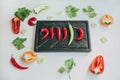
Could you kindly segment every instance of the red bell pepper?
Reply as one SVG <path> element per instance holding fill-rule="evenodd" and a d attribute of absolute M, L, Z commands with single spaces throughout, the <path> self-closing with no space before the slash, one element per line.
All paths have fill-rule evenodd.
<path fill-rule="evenodd" d="M 65 27 L 63 28 L 64 34 L 64 35 L 62 39 L 63 42 L 67 37 L 68 33 L 68 31 L 66 27 Z"/>
<path fill-rule="evenodd" d="M 84 37 L 84 30 L 83 29 L 79 27 L 77 30 L 78 30 L 79 34 L 80 35 L 76 38 L 74 39 L 78 41 L 83 39 Z"/>
<path fill-rule="evenodd" d="M 18 34 L 20 31 L 20 24 L 21 20 L 20 22 L 20 17 L 16 17 L 12 19 L 12 30 L 14 34 Z"/>
<path fill-rule="evenodd" d="M 100 55 L 98 55 L 92 62 L 89 68 L 90 72 L 94 74 L 100 74 L 104 72 L 104 60 L 102 56 Z"/>
<path fill-rule="evenodd" d="M 57 38 L 60 42 L 61 36 L 61 28 L 59 27 L 57 27 Z"/>
<path fill-rule="evenodd" d="M 49 30 L 47 28 L 43 28 L 42 27 L 41 32 L 46 33 L 42 36 L 41 40 L 44 40 L 49 34 Z"/>
<path fill-rule="evenodd" d="M 50 30 L 50 40 L 53 40 L 54 38 L 54 27 L 51 27 Z"/>

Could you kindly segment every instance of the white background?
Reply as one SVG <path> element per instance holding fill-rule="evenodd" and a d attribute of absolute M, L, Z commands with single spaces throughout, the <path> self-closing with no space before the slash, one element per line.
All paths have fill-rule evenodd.
<path fill-rule="evenodd" d="M 120 45 L 120 8 L 120 1 L 118 0 L 0 0 L 0 80 L 68 80 L 68 78 L 65 74 L 61 75 L 57 72 L 58 68 L 63 65 L 64 61 L 65 60 L 69 58 L 73 57 L 76 63 L 76 67 L 72 70 L 71 75 L 71 80 L 119 80 L 120 78 L 119 72 L 120 70 Z M 10 22 L 11 20 L 14 16 L 14 12 L 20 7 L 26 7 L 32 10 L 33 7 L 38 4 L 47 4 L 51 6 L 49 10 L 38 15 L 36 15 L 32 13 L 29 17 L 34 16 L 35 16 L 40 20 L 47 20 L 47 16 L 53 16 L 52 20 L 71 20 L 67 15 L 66 17 L 65 8 L 65 7 L 71 4 L 75 6 L 80 8 L 80 10 L 78 13 L 78 17 L 74 18 L 71 19 L 74 20 L 89 20 L 89 24 L 93 23 L 97 23 L 98 27 L 93 29 L 90 25 L 90 35 L 91 39 L 92 51 L 87 53 L 85 52 L 46 52 L 42 52 L 38 53 L 40 57 L 44 56 L 46 60 L 43 64 L 39 64 L 35 63 L 31 64 L 29 69 L 24 71 L 16 69 L 16 68 L 12 66 L 10 62 L 11 54 L 14 54 L 14 57 L 19 61 L 20 57 L 24 51 L 31 50 L 33 50 L 34 37 L 34 33 L 35 27 L 29 27 L 27 24 L 28 17 L 23 23 L 22 21 L 21 25 L 21 29 L 28 29 L 28 32 L 24 35 L 18 34 L 20 35 L 14 35 L 12 31 L 11 30 L 11 26 Z M 105 63 L 105 69 L 104 73 L 98 76 L 94 75 L 91 75 L 89 71 L 88 72 L 88 68 L 92 60 L 93 60 L 98 54 L 103 55 Z M 25 37 L 27 38 L 27 42 L 25 42 L 26 47 L 23 49 L 19 51 L 10 43 L 18 36 L 21 37 Z M 114 18 L 114 23 L 112 26 L 108 27 L 107 28 L 102 26 L 99 22 L 102 16 L 102 15 L 107 14 L 105 13 L 112 15 Z M 89 6 L 90 5 L 94 7 L 96 13 L 98 14 L 96 18 L 90 19 L 82 12 L 82 8 Z M 108 40 L 108 42 L 104 44 L 100 42 L 100 38 L 101 38 L 105 36 Z M 59 16 L 56 13 L 60 11 L 64 12 L 63 13 L 63 14 Z"/>

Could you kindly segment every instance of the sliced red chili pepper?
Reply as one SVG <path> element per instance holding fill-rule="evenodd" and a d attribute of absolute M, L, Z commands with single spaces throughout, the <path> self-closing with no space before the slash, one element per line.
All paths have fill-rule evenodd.
<path fill-rule="evenodd" d="M 49 34 L 49 30 L 47 28 L 43 28 L 42 27 L 41 32 L 46 33 L 42 36 L 41 40 L 44 40 Z"/>
<path fill-rule="evenodd" d="M 63 28 L 64 34 L 64 35 L 62 39 L 63 42 L 67 37 L 68 33 L 68 31 L 66 27 L 65 27 Z"/>
<path fill-rule="evenodd" d="M 54 38 L 54 29 L 53 25 L 50 29 L 50 40 L 53 40 Z"/>
<path fill-rule="evenodd" d="M 31 26 L 32 26 L 36 24 L 36 19 L 37 21 L 36 17 L 32 17 L 28 20 L 28 24 Z"/>
<path fill-rule="evenodd" d="M 11 57 L 11 63 L 17 68 L 23 70 L 30 68 L 28 67 L 24 67 L 18 64 L 14 57 Z"/>
<path fill-rule="evenodd" d="M 92 72 L 94 74 L 100 74 L 104 72 L 104 60 L 102 56 L 100 55 L 98 55 L 92 62 L 89 68 L 90 72 Z"/>
<path fill-rule="evenodd" d="M 60 42 L 61 36 L 61 28 L 59 27 L 57 27 L 57 38 Z"/>
<path fill-rule="evenodd" d="M 14 33 L 14 34 L 18 34 L 20 31 L 20 22 L 21 22 L 19 17 L 16 17 L 12 19 L 12 29 Z"/>
<path fill-rule="evenodd" d="M 79 34 L 80 35 L 76 38 L 74 39 L 78 41 L 83 39 L 84 37 L 84 30 L 83 29 L 79 27 L 77 30 L 78 30 Z"/>

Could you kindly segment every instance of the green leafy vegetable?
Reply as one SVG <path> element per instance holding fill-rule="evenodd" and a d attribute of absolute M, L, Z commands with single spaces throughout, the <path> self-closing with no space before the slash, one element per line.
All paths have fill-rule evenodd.
<path fill-rule="evenodd" d="M 28 39 L 24 38 L 20 38 L 18 37 L 11 43 L 19 50 L 23 49 L 25 46 L 22 44 Z"/>
<path fill-rule="evenodd" d="M 30 10 L 25 8 L 25 7 L 21 8 L 18 8 L 18 11 L 15 12 L 15 16 L 17 17 L 21 17 L 20 18 L 23 22 L 25 19 L 26 18 L 30 15 L 31 11 Z"/>
<path fill-rule="evenodd" d="M 73 59 L 72 57 L 71 59 L 69 59 L 65 60 L 64 65 L 65 66 L 61 66 L 58 70 L 58 72 L 62 74 L 63 72 L 67 72 L 67 73 L 69 77 L 70 78 L 71 78 L 70 73 L 74 66 L 75 68 L 76 64 Z"/>
<path fill-rule="evenodd" d="M 69 17 L 72 18 L 77 16 L 77 11 L 78 13 L 79 9 L 71 5 L 68 5 L 66 8 L 66 12 Z"/>
<path fill-rule="evenodd" d="M 88 8 L 83 8 L 83 12 L 87 14 L 89 18 L 93 18 L 97 16 L 96 12 L 95 14 L 93 7 L 92 9 L 92 6 L 88 6 Z"/>

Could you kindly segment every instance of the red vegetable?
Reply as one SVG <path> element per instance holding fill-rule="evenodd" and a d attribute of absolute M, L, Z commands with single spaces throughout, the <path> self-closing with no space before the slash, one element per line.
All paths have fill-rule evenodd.
<path fill-rule="evenodd" d="M 13 30 L 14 34 L 18 34 L 20 31 L 20 24 L 21 20 L 20 22 L 20 17 L 16 17 L 12 19 L 12 32 Z"/>
<path fill-rule="evenodd" d="M 60 40 L 61 38 L 61 28 L 59 27 L 57 27 L 57 39 Z"/>
<path fill-rule="evenodd" d="M 63 35 L 62 41 L 64 41 L 67 37 L 68 31 L 66 27 L 63 28 L 64 33 L 64 37 Z"/>
<path fill-rule="evenodd" d="M 23 70 L 30 68 L 28 67 L 24 67 L 18 64 L 14 57 L 11 57 L 11 63 L 17 68 Z"/>
<path fill-rule="evenodd" d="M 32 17 L 28 20 L 28 24 L 31 26 L 34 26 L 36 23 L 36 19 L 37 21 L 36 17 Z"/>
<path fill-rule="evenodd" d="M 41 32 L 46 33 L 42 36 L 41 40 L 44 40 L 49 34 L 49 30 L 47 28 L 43 28 L 42 27 Z"/>
<path fill-rule="evenodd" d="M 50 30 L 50 40 L 53 40 L 54 38 L 54 27 L 51 27 Z"/>
<path fill-rule="evenodd" d="M 78 30 L 79 34 L 80 35 L 76 38 L 74 39 L 78 41 L 83 39 L 84 37 L 84 33 L 83 29 L 79 27 L 77 30 Z"/>
<path fill-rule="evenodd" d="M 102 56 L 100 55 L 98 55 L 92 62 L 89 68 L 90 72 L 92 72 L 94 74 L 100 74 L 104 72 L 104 60 Z"/>

